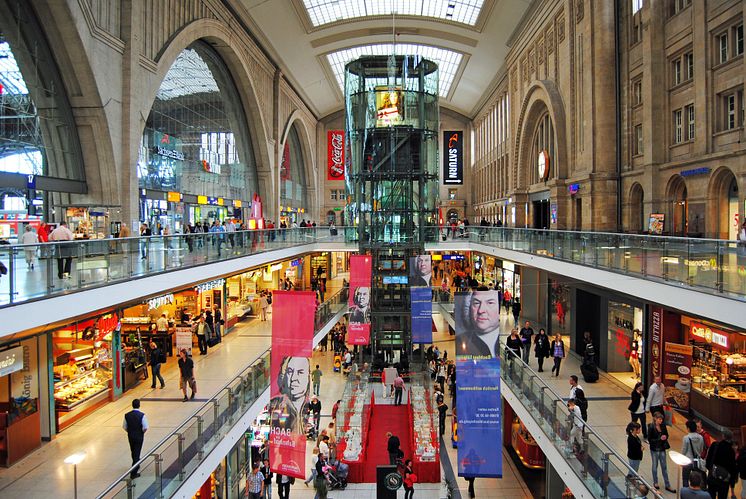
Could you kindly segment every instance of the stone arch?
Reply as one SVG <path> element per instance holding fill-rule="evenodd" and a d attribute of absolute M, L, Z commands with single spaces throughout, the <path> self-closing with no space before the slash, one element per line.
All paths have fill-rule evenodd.
<path fill-rule="evenodd" d="M 707 216 L 707 231 L 709 236 L 724 239 L 730 239 L 733 234 L 737 235 L 737 231 L 732 226 L 736 223 L 735 216 L 742 217 L 744 213 L 740 213 L 739 203 L 736 201 L 735 206 L 731 206 L 730 200 L 734 193 L 736 200 L 739 198 L 739 187 L 736 175 L 728 167 L 722 166 L 711 174 L 707 188 L 708 209 Z M 736 192 L 731 192 L 734 188 Z"/>
<path fill-rule="evenodd" d="M 665 202 L 667 219 L 665 223 L 667 228 L 663 229 L 670 234 L 683 236 L 687 234 L 688 226 L 687 199 L 688 194 L 685 180 L 680 174 L 675 174 L 670 177 L 665 189 Z"/>
<path fill-rule="evenodd" d="M 296 125 L 300 141 L 304 167 L 305 171 L 306 189 L 309 214 L 314 220 L 320 220 L 320 214 L 317 209 L 316 196 L 318 185 L 318 178 L 314 152 L 311 144 L 315 142 L 312 138 L 309 127 L 303 118 L 301 112 L 296 109 L 290 115 L 282 131 L 280 146 L 281 155 L 293 125 Z M 279 196 L 277 201 L 279 204 Z"/>
<path fill-rule="evenodd" d="M 274 186 L 275 179 L 271 166 L 274 162 L 265 125 L 268 118 L 264 116 L 259 100 L 257 77 L 253 74 L 257 68 L 251 66 L 252 54 L 243 47 L 237 46 L 234 34 L 230 26 L 212 19 L 198 19 L 184 26 L 161 49 L 156 57 L 157 67 L 156 71 L 144 84 L 144 89 L 138 106 L 140 122 L 131 144 L 134 152 L 133 158 L 137 157 L 136 150 L 139 146 L 139 140 L 134 140 L 143 134 L 146 120 L 162 82 L 179 54 L 194 42 L 201 40 L 210 45 L 218 54 L 226 66 L 236 88 L 243 107 L 243 113 L 247 121 L 249 134 L 256 166 L 257 188 L 266 206 L 276 206 Z"/>
<path fill-rule="evenodd" d="M 514 155 L 517 159 L 516 164 L 518 169 L 516 189 L 528 189 L 528 169 L 533 166 L 532 158 L 529 158 L 535 130 L 539 119 L 547 112 L 553 123 L 556 145 L 555 164 L 559 164 L 553 175 L 550 171 L 550 178 L 567 178 L 568 172 L 567 140 L 565 126 L 565 111 L 561 95 L 555 83 L 549 80 L 540 80 L 533 83 L 529 89 L 522 103 L 518 121 L 515 150 Z"/>
<path fill-rule="evenodd" d="M 645 230 L 644 207 L 644 190 L 642 186 L 639 182 L 635 182 L 631 187 L 629 192 L 627 210 L 627 230 L 631 232 L 636 232 L 640 233 Z"/>

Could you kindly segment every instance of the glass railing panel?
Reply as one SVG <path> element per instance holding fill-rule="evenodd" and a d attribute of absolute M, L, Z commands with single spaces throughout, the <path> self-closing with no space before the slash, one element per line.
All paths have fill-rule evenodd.
<path fill-rule="evenodd" d="M 687 274 L 687 282 L 691 285 L 699 287 L 707 288 L 714 292 L 720 291 L 720 271 L 721 266 L 725 261 L 720 262 L 721 247 L 727 245 L 715 241 L 705 240 L 699 241 L 695 240 L 690 242 L 688 254 L 685 263 Z"/>
<path fill-rule="evenodd" d="M 746 243 L 736 244 L 738 243 L 722 241 L 719 246 L 719 257 L 718 282 L 721 283 L 723 292 L 741 297 L 746 293 Z"/>
<path fill-rule="evenodd" d="M 170 497 L 177 489 L 181 481 L 180 471 L 179 444 L 178 436 L 174 435 L 158 448 L 158 454 L 160 461 L 160 486 L 163 493 L 163 497 Z"/>

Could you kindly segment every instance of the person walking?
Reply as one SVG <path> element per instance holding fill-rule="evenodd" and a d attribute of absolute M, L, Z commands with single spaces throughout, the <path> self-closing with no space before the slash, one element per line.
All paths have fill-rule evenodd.
<path fill-rule="evenodd" d="M 216 304 L 213 311 L 213 330 L 218 343 L 222 341 L 221 334 L 221 327 L 225 324 L 223 319 L 222 314 L 220 307 Z"/>
<path fill-rule="evenodd" d="M 140 233 L 141 241 L 140 239 L 141 253 L 141 259 L 146 259 L 148 252 L 148 244 L 149 240 L 143 238 L 152 236 L 152 231 L 149 227 L 147 223 L 142 223 L 140 229 Z"/>
<path fill-rule="evenodd" d="M 318 457 L 315 467 L 316 469 L 316 477 L 314 483 L 316 491 L 315 499 L 327 499 L 328 489 L 325 474 L 325 468 L 327 465 L 327 457 L 320 451 Z"/>
<path fill-rule="evenodd" d="M 437 406 L 439 421 L 439 436 L 442 438 L 445 432 L 446 418 L 448 407 L 441 398 Z"/>
<path fill-rule="evenodd" d="M 265 477 L 259 469 L 259 462 L 253 462 L 251 471 L 247 477 L 247 488 L 249 499 L 261 499 L 264 493 L 264 483 Z"/>
<path fill-rule="evenodd" d="M 568 401 L 567 406 L 569 411 L 570 427 L 569 444 L 573 449 L 577 445 L 577 449 L 582 448 L 583 442 L 583 435 L 584 423 L 580 409 L 575 399 L 573 397 Z"/>
<path fill-rule="evenodd" d="M 322 407 L 321 403 L 318 398 L 318 397 L 315 393 L 311 399 L 308 405 L 309 410 L 313 416 L 314 420 L 314 427 L 318 435 L 320 420 L 320 415 Z"/>
<path fill-rule="evenodd" d="M 20 244 L 29 245 L 34 245 L 39 243 L 39 239 L 37 234 L 33 229 L 33 228 L 30 224 L 26 225 L 25 230 L 19 241 Z M 24 248 L 25 261 L 29 270 L 34 270 L 36 260 L 37 246 L 29 246 Z"/>
<path fill-rule="evenodd" d="M 737 468 L 735 451 L 733 445 L 733 435 L 730 430 L 724 429 L 722 433 L 722 439 L 713 443 L 708 451 L 706 463 L 709 474 L 707 482 L 710 495 L 712 499 L 728 499 L 728 491 L 732 480 L 736 479 Z"/>
<path fill-rule="evenodd" d="M 562 360 L 565 356 L 565 352 L 564 343 L 560 334 L 557 334 L 552 342 L 551 346 L 551 350 L 553 358 L 554 364 L 552 370 L 556 377 L 559 377 L 560 372 L 560 368 Z"/>
<path fill-rule="evenodd" d="M 194 361 L 188 356 L 186 348 L 180 351 L 180 358 L 178 361 L 178 365 L 180 372 L 180 388 L 184 395 L 183 401 L 194 399 L 196 394 L 196 381 L 194 377 Z M 187 384 L 191 390 L 191 396 L 187 398 Z"/>
<path fill-rule="evenodd" d="M 124 415 L 123 428 L 127 433 L 132 459 L 132 468 L 130 472 L 130 478 L 133 479 L 139 477 L 139 465 L 135 465 L 140 459 L 140 455 L 144 440 L 144 436 L 149 427 L 147 419 L 144 413 L 140 409 L 140 400 L 136 398 L 132 402 L 132 410 Z"/>
<path fill-rule="evenodd" d="M 525 321 L 524 327 L 520 328 L 519 334 L 522 344 L 522 358 L 525 363 L 529 365 L 531 347 L 532 343 L 532 339 L 534 335 L 534 331 L 530 324 L 530 321 Z M 517 326 L 517 318 L 516 320 L 516 328 Z"/>
<path fill-rule="evenodd" d="M 654 383 L 649 387 L 646 405 L 649 412 L 653 415 L 656 413 L 664 414 L 664 410 L 663 406 L 664 402 L 665 388 L 662 382 L 661 376 L 654 376 Z"/>
<path fill-rule="evenodd" d="M 512 312 L 514 319 L 514 327 L 518 327 L 519 323 L 519 319 L 521 310 L 521 304 L 519 298 L 515 297 L 512 302 L 511 309 L 512 307 Z"/>
<path fill-rule="evenodd" d="M 324 373 L 320 369 L 320 367 L 317 363 L 315 370 L 311 373 L 313 386 L 313 393 L 318 396 L 320 396 L 320 380 Z"/>
<path fill-rule="evenodd" d="M 209 327 L 205 319 L 204 313 L 199 318 L 197 323 L 194 325 L 193 330 L 197 337 L 199 349 L 201 355 L 206 355 L 208 351 L 207 344 L 207 335 L 209 331 Z"/>
<path fill-rule="evenodd" d="M 277 474 L 276 478 L 276 482 L 278 487 L 278 495 L 279 499 L 289 499 L 290 493 L 290 486 L 294 483 L 295 479 L 286 475 Z"/>
<path fill-rule="evenodd" d="M 633 468 L 635 472 L 639 472 L 639 468 L 643 457 L 644 446 L 640 438 L 641 425 L 636 422 L 629 422 L 626 429 L 627 435 L 627 456 L 629 461 L 629 465 Z"/>
<path fill-rule="evenodd" d="M 658 467 L 660 466 L 665 486 L 665 490 L 672 493 L 677 492 L 671 486 L 668 475 L 667 464 L 667 451 L 670 447 L 668 440 L 669 437 L 667 427 L 664 422 L 664 416 L 662 412 L 657 412 L 653 414 L 653 422 L 649 424 L 648 433 L 652 463 L 652 472 L 654 487 L 659 490 L 658 477 Z"/>
<path fill-rule="evenodd" d="M 311 466 L 311 472 L 306 480 L 303 481 L 307 488 L 308 484 L 316 479 L 317 475 L 316 470 L 316 464 L 318 460 L 319 452 L 320 452 L 318 446 L 317 446 L 312 449 Z"/>
<path fill-rule="evenodd" d="M 269 303 L 266 296 L 264 292 L 262 292 L 260 296 L 260 303 L 261 321 L 266 321 L 267 319 L 267 309 L 269 305 Z"/>
<path fill-rule="evenodd" d="M 151 387 L 153 390 L 156 386 L 156 377 L 160 382 L 160 387 L 165 389 L 165 383 L 164 379 L 160 373 L 161 364 L 165 361 L 165 356 L 161 349 L 157 347 L 156 342 L 150 341 L 150 356 L 149 363 L 151 367 L 152 377 L 152 382 Z"/>
<path fill-rule="evenodd" d="M 400 457 L 400 439 L 396 436 L 390 432 L 386 432 L 387 442 L 387 450 L 389 457 L 389 465 L 396 465 L 397 459 L 401 458 Z"/>
<path fill-rule="evenodd" d="M 413 471 L 412 460 L 408 459 L 405 463 L 404 470 L 403 484 L 405 491 L 404 499 L 412 499 L 414 492 L 414 485 L 417 481 L 417 475 Z"/>
<path fill-rule="evenodd" d="M 405 388 L 404 380 L 399 373 L 394 380 L 393 387 L 394 385 L 394 405 L 401 405 L 402 401 L 402 395 Z"/>
<path fill-rule="evenodd" d="M 631 401 L 628 407 L 631 417 L 631 422 L 639 422 L 642 428 L 643 437 L 647 440 L 648 437 L 647 432 L 647 427 L 645 407 L 645 396 L 643 392 L 643 386 L 641 382 L 637 382 L 632 391 L 630 397 Z"/>
<path fill-rule="evenodd" d="M 543 364 L 546 358 L 550 357 L 550 349 L 551 351 L 550 341 L 546 333 L 544 328 L 540 328 L 539 333 L 534 340 L 534 347 L 535 357 L 537 358 L 538 366 L 538 372 L 543 372 Z"/>
<path fill-rule="evenodd" d="M 522 343 L 521 339 L 519 338 L 517 330 L 513 329 L 510 335 L 506 341 L 506 345 L 508 352 L 508 358 L 511 362 L 511 367 L 513 359 L 521 355 Z"/>
<path fill-rule="evenodd" d="M 67 228 L 67 223 L 63 221 L 49 235 L 49 241 L 61 243 L 57 247 L 58 255 L 57 259 L 58 269 L 58 279 L 70 278 L 72 263 L 73 244 L 74 234 Z"/>
<path fill-rule="evenodd" d="M 697 424 L 692 420 L 687 420 L 686 425 L 688 432 L 683 438 L 682 443 L 681 453 L 687 456 L 692 462 L 688 465 L 682 467 L 682 487 L 688 487 L 690 476 L 693 469 L 696 470 L 694 461 L 699 460 L 704 450 L 705 443 L 703 438 L 697 431 Z"/>
<path fill-rule="evenodd" d="M 259 470 L 264 477 L 264 487 L 262 497 L 262 499 L 271 499 L 271 489 L 272 479 L 274 475 L 271 470 L 268 458 L 264 458 Z"/>

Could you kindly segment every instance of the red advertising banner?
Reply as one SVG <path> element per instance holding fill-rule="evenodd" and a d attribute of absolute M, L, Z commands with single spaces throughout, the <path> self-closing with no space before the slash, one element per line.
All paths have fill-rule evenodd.
<path fill-rule="evenodd" d="M 729 349 L 729 336 L 726 332 L 698 322 L 691 321 L 690 326 L 690 334 L 695 341 L 704 342 L 716 348 L 728 351 Z"/>
<path fill-rule="evenodd" d="M 651 352 L 650 361 L 651 373 L 653 377 L 658 376 L 662 376 L 662 357 L 663 335 L 663 308 L 654 306 L 651 309 L 651 322 L 652 326 L 651 337 Z"/>
<path fill-rule="evenodd" d="M 368 255 L 352 255 L 350 259 L 350 267 L 349 322 L 347 342 L 352 345 L 368 345 L 370 340 L 371 319 L 370 315 L 372 271 L 372 257 Z"/>
<path fill-rule="evenodd" d="M 690 346 L 666 342 L 664 351 L 663 376 L 663 383 L 665 387 L 665 402 L 673 408 L 688 411 L 690 403 L 692 355 L 694 349 Z"/>
<path fill-rule="evenodd" d="M 327 155 L 328 161 L 327 176 L 327 180 L 344 180 L 345 168 L 344 130 L 328 130 L 327 147 Z"/>
<path fill-rule="evenodd" d="M 313 346 L 315 302 L 315 292 L 274 291 L 273 299 L 272 348 L 270 358 L 270 398 L 269 407 L 270 429 L 269 439 L 270 451 L 270 465 L 273 472 L 297 478 L 305 478 L 306 435 L 304 418 L 311 395 L 311 379 L 310 358 Z"/>

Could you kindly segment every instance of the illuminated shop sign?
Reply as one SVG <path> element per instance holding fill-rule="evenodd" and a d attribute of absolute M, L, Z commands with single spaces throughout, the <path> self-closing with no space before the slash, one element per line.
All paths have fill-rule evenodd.
<path fill-rule="evenodd" d="M 194 287 L 195 291 L 200 293 L 208 291 L 215 289 L 220 289 L 224 286 L 225 280 L 223 279 L 218 279 L 212 281 L 200 284 Z"/>
<path fill-rule="evenodd" d="M 169 191 L 167 194 L 167 200 L 170 202 L 180 202 L 181 200 L 181 194 L 178 192 Z"/>
<path fill-rule="evenodd" d="M 150 299 L 146 302 L 150 310 L 151 309 L 156 309 L 164 305 L 170 304 L 174 304 L 174 294 L 169 294 Z"/>
<path fill-rule="evenodd" d="M 181 161 L 185 160 L 185 155 L 181 152 L 175 150 L 169 149 L 163 147 L 158 145 L 158 146 L 153 147 L 153 153 L 158 155 L 172 159 Z"/>
<path fill-rule="evenodd" d="M 208 199 L 207 196 L 199 195 L 198 194 L 197 200 L 198 204 L 205 205 L 209 204 L 208 203 Z"/>
<path fill-rule="evenodd" d="M 296 267 L 301 265 L 302 263 L 302 259 L 295 259 L 290 262 L 290 264 L 292 267 Z"/>
<path fill-rule="evenodd" d="M 345 169 L 344 164 L 345 160 L 344 141 L 344 130 L 328 130 L 327 147 L 327 160 L 328 164 L 327 175 L 327 180 L 344 180 L 344 173 Z"/>
<path fill-rule="evenodd" d="M 700 323 L 691 321 L 690 326 L 690 331 L 693 336 L 704 339 L 706 343 L 711 343 L 727 349 L 728 347 L 728 336 L 723 332 Z"/>
<path fill-rule="evenodd" d="M 443 255 L 442 258 L 444 260 L 452 260 L 456 261 L 456 260 L 460 261 L 465 260 L 465 256 L 463 255 Z"/>
<path fill-rule="evenodd" d="M 268 264 L 267 271 L 271 273 L 272 272 L 278 271 L 282 269 L 282 265 L 281 263 L 277 263 L 279 264 L 269 265 Z"/>
<path fill-rule="evenodd" d="M 463 185 L 463 131 L 445 131 L 443 134 L 443 141 L 444 153 L 443 151 L 444 162 L 443 183 L 450 185 Z"/>
<path fill-rule="evenodd" d="M 19 346 L 2 352 L 0 352 L 0 376 L 4 376 L 14 372 L 22 370 L 24 366 L 23 346 Z"/>
<path fill-rule="evenodd" d="M 680 174 L 683 177 L 687 177 L 699 175 L 706 175 L 710 173 L 711 172 L 711 168 L 707 167 L 701 167 L 699 168 L 681 171 Z"/>

